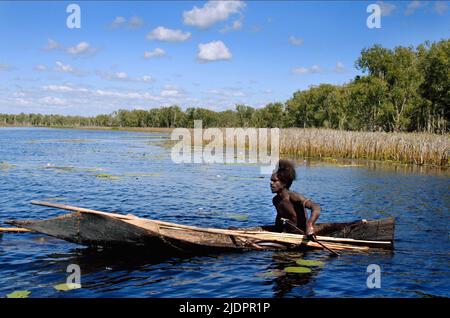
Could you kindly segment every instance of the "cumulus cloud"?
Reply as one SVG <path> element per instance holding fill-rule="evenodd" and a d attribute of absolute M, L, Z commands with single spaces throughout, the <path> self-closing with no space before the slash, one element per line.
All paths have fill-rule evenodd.
<path fill-rule="evenodd" d="M 300 38 L 294 37 L 296 36 L 291 36 L 289 39 L 289 43 L 295 46 L 299 46 L 303 44 L 304 42 L 304 40 Z"/>
<path fill-rule="evenodd" d="M 241 29 L 243 25 L 243 20 L 241 17 L 240 19 L 233 21 L 234 22 L 230 25 L 227 25 L 219 31 L 222 33 L 230 32 L 231 31 L 235 31 Z"/>
<path fill-rule="evenodd" d="M 343 73 L 347 71 L 347 70 L 344 64 L 340 61 L 338 61 L 335 66 L 334 68 L 324 68 L 321 66 L 317 65 L 313 65 L 310 67 L 301 67 L 293 68 L 291 71 L 293 74 L 298 75 L 314 74 L 321 73 Z"/>
<path fill-rule="evenodd" d="M 378 4 L 380 7 L 381 11 L 381 15 L 384 16 L 388 16 L 395 10 L 396 6 L 394 4 L 383 2 L 385 1 L 377 1 L 376 4 Z"/>
<path fill-rule="evenodd" d="M 61 63 L 63 62 L 57 61 L 56 60 L 56 65 L 54 69 L 56 72 L 69 73 L 76 73 L 76 69 L 71 66 L 72 65 L 66 64 Z"/>
<path fill-rule="evenodd" d="M 71 54 L 72 55 L 82 55 L 95 53 L 96 49 L 92 48 L 88 42 L 85 42 L 83 41 L 74 46 L 70 47 L 67 48 L 67 53 Z"/>
<path fill-rule="evenodd" d="M 203 7 L 199 8 L 195 5 L 193 9 L 183 12 L 183 22 L 187 25 L 189 25 L 201 28 L 206 28 L 218 22 L 227 20 L 230 16 L 237 13 L 241 13 L 246 6 L 244 2 L 240 1 L 208 1 Z"/>
<path fill-rule="evenodd" d="M 323 72 L 323 68 L 317 65 L 314 65 L 310 67 L 299 67 L 292 69 L 292 73 L 298 75 L 310 74 L 315 73 L 319 73 Z"/>
<path fill-rule="evenodd" d="M 39 64 L 35 66 L 34 69 L 36 71 L 46 71 L 47 69 L 47 67 L 45 65 Z"/>
<path fill-rule="evenodd" d="M 144 52 L 144 58 L 148 59 L 156 57 L 160 57 L 165 56 L 166 52 L 162 49 L 160 48 L 156 48 L 152 51 L 148 51 Z"/>
<path fill-rule="evenodd" d="M 122 71 L 118 72 L 111 72 L 97 71 L 97 75 L 106 80 L 131 81 L 129 82 L 150 82 L 154 79 L 150 76 L 146 75 L 138 77 L 130 77 L 127 73 Z"/>
<path fill-rule="evenodd" d="M 122 27 L 126 27 L 126 26 L 131 29 L 137 29 L 141 28 L 144 24 L 144 23 L 143 19 L 137 16 L 132 16 L 134 17 L 129 18 L 128 23 L 126 18 L 122 16 L 118 16 L 109 24 L 109 28 L 114 29 L 120 28 Z"/>
<path fill-rule="evenodd" d="M 98 50 L 94 48 L 87 42 L 83 41 L 73 46 L 67 47 L 62 46 L 58 42 L 54 40 L 49 38 L 46 45 L 45 45 L 43 49 L 47 51 L 57 50 L 61 50 L 73 56 L 86 55 L 92 54 L 96 52 Z"/>
<path fill-rule="evenodd" d="M 222 41 L 214 41 L 204 44 L 199 44 L 198 47 L 199 51 L 197 57 L 200 62 L 209 62 L 223 60 L 229 60 L 232 58 L 232 54 Z"/>
<path fill-rule="evenodd" d="M 113 21 L 114 22 L 111 22 L 109 26 L 111 27 L 109 28 L 118 28 L 122 26 L 126 23 L 126 19 L 124 17 L 120 16 L 116 17 Z"/>
<path fill-rule="evenodd" d="M 245 97 L 246 95 L 244 92 L 237 89 L 215 89 L 207 91 L 208 94 L 211 94 L 226 97 Z"/>
<path fill-rule="evenodd" d="M 147 39 L 151 40 L 155 40 L 169 42 L 182 42 L 187 40 L 191 37 L 191 33 L 189 32 L 184 32 L 180 30 L 169 29 L 161 26 L 159 26 L 152 31 L 147 35 Z"/>
<path fill-rule="evenodd" d="M 61 98 L 51 96 L 47 96 L 42 98 L 41 98 L 38 100 L 40 104 L 51 106 L 62 106 L 67 104 L 66 100 L 65 100 Z"/>

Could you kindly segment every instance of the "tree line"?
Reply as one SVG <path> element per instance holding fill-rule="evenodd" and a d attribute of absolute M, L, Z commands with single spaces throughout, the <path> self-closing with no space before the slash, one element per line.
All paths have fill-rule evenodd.
<path fill-rule="evenodd" d="M 377 45 L 362 50 L 354 66 L 363 73 L 346 84 L 340 85 L 322 84 L 297 91 L 286 102 L 270 103 L 258 109 L 245 105 L 236 105 L 234 110 L 214 111 L 199 107 L 190 107 L 183 111 L 180 107 L 176 105 L 145 110 L 129 110 L 121 109 L 110 114 L 104 114 L 91 117 L 33 114 L 0 114 L 0 124 L 13 125 L 80 127 L 92 126 L 113 127 L 193 127 L 194 120 L 203 120 L 203 127 L 303 127 L 323 127 L 344 130 L 367 131 L 413 131 L 443 133 L 449 130 L 450 110 L 450 39 L 434 42 L 426 42 L 414 48 L 400 46 L 390 49 Z"/>

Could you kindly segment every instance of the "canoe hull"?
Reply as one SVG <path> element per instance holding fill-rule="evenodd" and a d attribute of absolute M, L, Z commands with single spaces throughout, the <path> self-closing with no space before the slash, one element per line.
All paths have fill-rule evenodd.
<path fill-rule="evenodd" d="M 125 219 L 99 214 L 75 212 L 50 219 L 44 220 L 10 221 L 8 223 L 74 243 L 87 246 L 104 247 L 140 247 L 150 248 L 156 253 L 185 253 L 234 251 L 243 250 L 276 250 L 306 248 L 304 249 L 314 248 L 313 244 L 304 240 L 294 240 L 266 239 L 270 226 L 237 231 L 216 229 L 205 229 L 134 217 L 129 219 Z M 394 224 L 394 219 L 383 219 L 374 221 L 345 223 L 323 223 L 316 226 L 316 234 L 329 237 L 376 241 L 386 241 L 393 242 Z M 383 244 L 383 248 L 392 248 L 392 244 L 387 247 Z"/>

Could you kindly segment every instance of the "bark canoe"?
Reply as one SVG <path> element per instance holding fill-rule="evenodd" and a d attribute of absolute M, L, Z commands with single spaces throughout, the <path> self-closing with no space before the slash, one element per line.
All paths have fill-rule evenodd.
<path fill-rule="evenodd" d="M 305 236 L 298 234 L 271 232 L 272 226 L 264 226 L 255 228 L 231 229 L 204 228 L 142 218 L 132 215 L 117 214 L 66 206 L 68 210 L 74 210 L 75 212 L 44 220 L 14 220 L 7 223 L 36 232 L 41 233 L 78 244 L 95 247 L 138 247 L 151 248 L 155 253 L 170 252 L 193 253 L 197 252 L 262 250 L 305 249 L 323 248 L 319 243 L 307 239 Z M 372 248 L 393 249 L 395 223 L 393 218 L 386 218 L 377 220 L 367 221 L 363 220 L 349 223 L 324 223 L 315 225 L 315 231 L 318 240 L 335 250 L 343 250 L 366 251 Z"/>

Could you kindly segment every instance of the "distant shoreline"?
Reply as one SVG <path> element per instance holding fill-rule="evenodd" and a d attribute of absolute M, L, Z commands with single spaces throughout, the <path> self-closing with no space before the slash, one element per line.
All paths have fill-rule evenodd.
<path fill-rule="evenodd" d="M 170 133 L 175 128 L 170 128 L 148 127 L 112 127 L 90 126 L 44 126 L 20 125 L 8 125 L 0 124 L 0 128 L 15 128 L 13 127 L 21 128 L 19 127 L 28 128 L 38 128 L 61 129 L 85 130 L 91 130 L 114 131 L 120 131 L 141 132 L 149 132 L 154 133 L 152 132 L 165 133 Z"/>
<path fill-rule="evenodd" d="M 321 128 L 282 128 L 280 136 L 280 154 L 288 156 L 313 157 L 321 159 L 358 159 L 380 161 L 389 163 L 410 164 L 420 166 L 430 166 L 446 168 L 450 167 L 450 134 L 414 133 L 375 132 L 344 131 Z M 88 126 L 78 127 L 56 126 L 30 126 L 0 125 L 0 127 L 24 127 L 83 130 L 116 131 L 123 131 L 147 133 L 162 133 L 169 134 L 176 128 L 138 127 L 108 127 Z"/>

